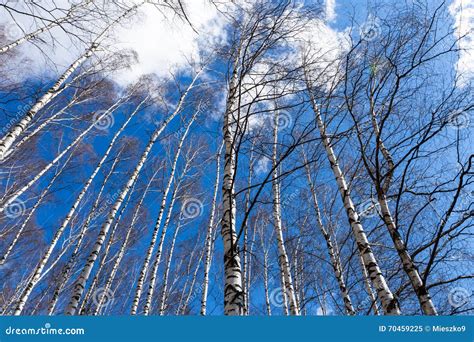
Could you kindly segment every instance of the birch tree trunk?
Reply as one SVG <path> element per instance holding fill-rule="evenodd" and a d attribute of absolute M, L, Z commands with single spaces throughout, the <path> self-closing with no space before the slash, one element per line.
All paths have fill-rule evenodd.
<path fill-rule="evenodd" d="M 87 60 L 88 60 L 99 47 L 99 42 L 106 34 L 111 27 L 123 19 L 129 14 L 143 4 L 145 0 L 127 10 L 100 33 L 94 41 L 79 58 L 74 61 L 56 81 L 54 84 L 29 110 L 20 120 L 16 125 L 12 127 L 0 141 L 0 161 L 2 161 L 14 142 L 25 130 L 39 111 L 51 102 L 62 90 L 61 88 L 68 78 Z"/>
<path fill-rule="evenodd" d="M 136 183 L 132 186 L 132 188 L 130 192 L 124 205 L 123 205 L 112 229 L 103 254 L 100 260 L 97 271 L 82 303 L 78 311 L 81 315 L 85 313 L 85 309 L 91 296 L 95 302 L 97 300 L 96 295 L 100 294 L 99 301 L 102 301 L 107 294 L 102 291 L 99 293 L 96 292 L 96 288 L 99 283 L 105 263 L 106 263 L 111 248 L 114 242 L 115 235 L 122 217 L 127 207 L 134 192 L 135 187 Z"/>
<path fill-rule="evenodd" d="M 265 300 L 266 308 L 268 316 L 272 315 L 270 302 L 268 286 L 268 253 L 264 248 L 263 244 L 264 244 L 262 239 L 263 260 L 264 261 L 263 268 L 263 278 L 264 284 Z"/>
<path fill-rule="evenodd" d="M 5 252 L 0 260 L 0 267 L 6 263 L 9 256 L 16 245 L 23 231 L 27 225 L 30 221 L 37 209 L 41 204 L 43 200 L 48 194 L 50 189 L 57 179 L 62 173 L 65 168 L 68 164 L 69 161 L 72 156 L 72 152 L 68 158 L 63 165 L 60 170 L 58 170 L 48 184 L 41 193 L 37 201 L 33 207 L 30 211 L 22 224 L 18 230 L 14 238 L 7 248 Z"/>
<path fill-rule="evenodd" d="M 374 181 L 377 193 L 377 199 L 380 206 L 382 217 L 399 256 L 404 270 L 407 274 L 424 314 L 429 315 L 437 315 L 437 311 L 425 284 L 420 275 L 417 267 L 408 251 L 401 235 L 391 213 L 387 199 L 386 194 L 389 188 L 395 167 L 393 159 L 390 152 L 385 145 L 382 139 L 379 126 L 376 117 L 373 96 L 371 96 L 370 106 L 371 120 L 377 142 L 377 149 L 381 151 L 383 157 L 386 161 L 388 165 L 388 170 L 384 184 L 381 184 L 379 180 Z"/>
<path fill-rule="evenodd" d="M 244 289 L 243 294 L 244 292 L 244 308 L 243 315 L 248 315 L 248 283 L 247 281 L 249 276 L 248 273 L 248 253 L 249 255 L 248 246 L 248 222 L 246 221 L 243 228 L 244 232 L 244 237 L 242 254 L 243 262 L 243 272 L 242 281 Z M 250 147 L 249 166 L 249 172 L 247 184 L 248 188 L 246 192 L 245 205 L 245 212 L 249 211 L 249 205 L 251 193 L 251 189 L 253 172 L 254 156 L 253 158 L 254 150 L 254 141 L 253 139 Z"/>
<path fill-rule="evenodd" d="M 201 262 L 204 255 L 204 251 L 203 250 L 200 254 L 199 252 L 199 257 L 194 270 L 193 275 L 188 293 L 188 294 L 182 308 L 182 314 L 184 314 L 192 298 L 194 298 L 197 290 L 193 290 L 196 283 L 198 272 L 200 268 Z M 198 244 L 196 242 L 195 249 L 196 249 Z M 196 253 L 194 249 L 193 254 Z"/>
<path fill-rule="evenodd" d="M 160 301 L 159 314 L 160 316 L 164 315 L 165 309 L 166 309 L 166 305 L 168 285 L 168 280 L 171 264 L 172 259 L 176 240 L 181 227 L 181 221 L 179 220 L 175 229 L 172 240 L 170 248 L 168 255 L 168 258 L 163 278 L 163 282 L 161 296 Z"/>
<path fill-rule="evenodd" d="M 321 115 L 311 90 L 310 82 L 307 81 L 308 90 L 312 107 L 314 112 L 321 137 L 330 165 L 335 177 L 346 213 L 355 239 L 365 267 L 370 278 L 375 288 L 385 314 L 390 315 L 401 315 L 398 303 L 388 285 L 381 271 L 377 261 L 373 253 L 365 232 L 360 222 L 359 217 L 352 200 L 350 194 L 345 178 L 340 168 L 335 154 L 331 145 L 330 140 L 326 134 L 325 126 Z"/>
<path fill-rule="evenodd" d="M 158 168 L 154 173 L 148 183 L 133 214 L 131 222 L 126 235 L 116 258 L 110 274 L 105 284 L 103 293 L 105 294 L 109 293 L 116 274 L 118 270 L 120 264 L 124 256 L 130 236 L 134 228 L 139 215 L 139 212 L 143 204 L 145 198 L 156 175 L 161 168 Z M 94 316 L 100 314 L 102 306 L 104 300 L 104 296 L 100 297 Z"/>
<path fill-rule="evenodd" d="M 88 215 L 81 229 L 75 248 L 70 257 L 68 262 L 64 267 L 61 273 L 60 279 L 53 294 L 48 310 L 48 315 L 53 315 L 56 306 L 59 299 L 59 295 L 65 286 L 69 278 L 70 272 L 79 254 L 82 243 L 86 233 L 88 229 L 93 216 L 97 208 L 103 192 L 108 180 L 115 170 L 116 165 L 119 160 L 120 151 L 118 155 L 114 160 L 109 171 L 106 176 L 105 176 L 100 189 Z"/>
<path fill-rule="evenodd" d="M 236 230 L 236 205 L 234 184 L 236 171 L 236 130 L 239 123 L 235 115 L 238 92 L 238 87 L 240 48 L 240 46 L 233 67 L 233 71 L 229 86 L 229 91 L 224 116 L 223 135 L 225 144 L 224 171 L 222 191 L 223 209 L 223 216 L 221 222 L 222 227 L 221 234 L 223 239 L 224 255 L 225 284 L 224 289 L 224 311 L 225 315 L 242 315 L 244 308 L 244 298 L 241 265 Z"/>
<path fill-rule="evenodd" d="M 143 101 L 130 116 L 114 136 L 109 144 L 108 148 L 87 181 L 86 182 L 83 187 L 61 225 L 55 233 L 53 238 L 45 254 L 37 266 L 32 278 L 22 295 L 15 311 L 15 315 L 20 315 L 24 307 L 29 296 L 41 277 L 42 272 L 62 234 L 68 225 L 83 198 L 108 156 L 114 145 L 115 141 L 128 124 L 133 116 L 137 113 L 144 101 Z M 108 113 L 104 113 L 97 121 L 101 120 Z M 88 128 L 94 127 L 95 123 Z"/>
<path fill-rule="evenodd" d="M 200 111 L 197 111 L 193 116 L 187 126 L 179 143 L 172 166 L 168 182 L 163 195 L 161 204 L 149 247 L 139 277 L 136 294 L 134 300 L 134 305 L 139 303 L 141 293 L 141 289 L 147 274 L 152 255 L 156 245 L 156 241 L 162 221 L 168 198 L 168 194 L 174 180 L 178 159 L 179 159 L 184 142 L 193 123 Z M 156 284 L 156 278 L 158 269 L 161 259 L 165 237 L 167 232 L 167 227 L 176 196 L 176 191 L 174 191 L 172 195 L 168 216 L 160 234 L 160 238 L 153 263 L 149 281 L 148 289 L 143 311 L 144 315 L 148 315 L 151 309 L 151 304 Z M 176 185 L 175 190 L 179 189 Z"/>
<path fill-rule="evenodd" d="M 112 223 L 126 196 L 138 177 L 142 168 L 145 163 L 152 148 L 157 139 L 161 134 L 173 118 L 180 112 L 185 99 L 188 93 L 193 86 L 195 81 L 200 73 L 198 73 L 194 78 L 188 88 L 181 97 L 173 113 L 165 119 L 161 126 L 157 128 L 150 139 L 135 168 L 110 210 L 107 219 L 103 224 L 97 240 L 94 245 L 93 249 L 75 285 L 72 297 L 66 311 L 67 316 L 75 314 L 80 299 L 82 295 L 87 281 L 90 275 L 93 266 Z"/>
<path fill-rule="evenodd" d="M 205 252 L 204 275 L 203 280 L 201 302 L 200 315 L 206 315 L 207 303 L 207 299 L 209 284 L 209 274 L 212 261 L 213 237 L 214 225 L 216 210 L 217 198 L 219 185 L 220 175 L 220 163 L 221 155 L 223 144 L 221 144 L 217 153 L 216 158 L 216 176 L 214 184 L 214 189 L 212 202 L 211 207 L 209 220 L 206 233 Z"/>
<path fill-rule="evenodd" d="M 75 62 L 71 64 L 51 88 L 36 102 L 16 125 L 12 127 L 8 133 L 0 140 L 0 161 L 3 160 L 10 148 L 15 141 L 24 131 L 39 111 L 52 101 L 61 91 L 61 87 L 71 74 L 77 70 L 81 64 L 85 62 L 98 48 L 98 44 L 94 43 L 87 49 L 85 53 L 78 58 Z"/>
<path fill-rule="evenodd" d="M 390 234 L 395 247 L 402 262 L 403 267 L 410 280 L 410 282 L 416 294 L 422 310 L 425 315 L 437 315 L 437 311 L 429 293 L 423 281 L 413 260 L 408 252 L 405 244 L 400 234 L 390 211 L 386 197 L 384 193 L 379 192 L 378 197 L 378 201 L 380 205 L 381 214 Z"/>
<path fill-rule="evenodd" d="M 67 14 L 63 17 L 51 22 L 47 25 L 44 26 L 12 42 L 7 44 L 0 48 L 0 54 L 6 53 L 11 50 L 25 42 L 32 40 L 36 38 L 43 33 L 48 31 L 54 27 L 58 26 L 70 19 L 74 19 L 70 16 L 76 9 L 80 7 L 88 4 L 91 0 L 87 0 L 76 5 L 73 3 Z"/>
<path fill-rule="evenodd" d="M 65 155 L 79 143 L 91 130 L 95 128 L 97 123 L 101 120 L 107 116 L 112 114 L 112 111 L 109 111 L 116 105 L 114 105 L 97 118 L 97 120 L 90 125 L 80 134 L 59 154 L 37 174 L 37 175 L 21 188 L 11 195 L 1 204 L 0 208 L 0 212 L 2 212 L 14 201 L 25 192 L 34 184 L 60 160 Z"/>
<path fill-rule="evenodd" d="M 308 183 L 310 192 L 311 192 L 316 219 L 317 223 L 324 238 L 325 239 L 328 252 L 335 276 L 338 283 L 342 298 L 344 302 L 345 310 L 348 315 L 355 315 L 355 311 L 344 279 L 343 271 L 339 255 L 336 251 L 333 244 L 331 236 L 325 227 L 322 220 L 314 184 L 311 178 L 311 174 L 309 165 L 306 160 L 306 158 L 304 158 L 305 165 Z"/>
<path fill-rule="evenodd" d="M 372 304 L 371 305 L 374 311 L 375 316 L 376 315 L 380 315 L 379 309 L 378 307 L 376 295 L 374 293 L 372 287 L 370 283 L 370 279 L 365 266 L 364 261 L 362 257 L 359 252 L 358 257 L 358 258 L 360 262 L 363 276 L 364 284 L 365 287 L 370 300 Z"/>
<path fill-rule="evenodd" d="M 290 307 L 290 311 L 292 315 L 299 315 L 299 310 L 296 298 L 290 267 L 289 259 L 286 250 L 283 234 L 283 230 L 281 216 L 280 187 L 278 179 L 277 149 L 278 139 L 278 123 L 279 117 L 278 110 L 275 111 L 274 124 L 274 128 L 273 157 L 272 155 L 273 173 L 272 187 L 273 193 L 273 211 L 274 223 L 277 241 L 279 257 L 279 264 L 281 273 L 283 278 L 284 290 L 288 299 Z"/>

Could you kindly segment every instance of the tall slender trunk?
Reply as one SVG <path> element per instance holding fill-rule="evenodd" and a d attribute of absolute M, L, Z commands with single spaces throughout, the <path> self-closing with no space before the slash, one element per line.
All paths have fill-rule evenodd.
<path fill-rule="evenodd" d="M 61 225 L 55 233 L 53 238 L 45 254 L 37 266 L 32 278 L 22 295 L 15 311 L 15 315 L 20 315 L 30 294 L 39 281 L 43 270 L 62 234 L 68 225 L 83 198 L 111 151 L 115 142 L 120 134 L 125 128 L 144 102 L 144 100 L 130 116 L 128 120 L 121 127 L 114 136 L 111 141 L 108 148 L 87 181 L 86 182 L 83 187 Z M 98 120 L 105 116 L 108 113 L 104 113 Z"/>
<path fill-rule="evenodd" d="M 96 295 L 98 294 L 101 298 L 108 295 L 102 291 L 97 292 L 96 288 L 100 280 L 109 254 L 114 241 L 115 236 L 122 217 L 129 203 L 134 192 L 136 183 L 132 187 L 125 203 L 122 207 L 119 214 L 116 219 L 113 227 L 111 231 L 110 236 L 105 247 L 104 252 L 101 258 L 91 285 L 87 291 L 86 295 L 78 311 L 81 315 L 85 313 L 85 309 L 91 296 L 94 301 L 98 301 Z"/>
<path fill-rule="evenodd" d="M 198 272 L 199 271 L 201 262 L 204 255 L 204 251 L 203 250 L 200 254 L 199 252 L 199 257 L 196 264 L 196 268 L 194 270 L 193 275 L 188 293 L 188 294 L 185 301 L 183 305 L 182 312 L 184 314 L 186 310 L 189 305 L 190 301 L 196 297 L 195 295 L 197 290 L 193 290 L 196 283 Z M 196 249 L 198 245 L 196 242 L 195 249 Z M 195 252 L 194 250 L 193 253 Z"/>
<path fill-rule="evenodd" d="M 206 315 L 207 303 L 207 299 L 209 283 L 209 274 L 212 261 L 213 237 L 215 215 L 220 176 L 220 163 L 221 155 L 223 144 L 221 144 L 218 151 L 216 155 L 216 176 L 214 184 L 214 189 L 212 202 L 211 207 L 209 220 L 206 233 L 205 252 L 204 275 L 203 280 L 202 291 L 201 304 L 200 315 Z"/>
<path fill-rule="evenodd" d="M 393 218 L 391 214 L 385 194 L 379 192 L 378 199 L 383 220 L 387 227 L 395 247 L 400 258 L 404 269 L 410 280 L 410 282 L 415 292 L 423 312 L 427 315 L 437 315 L 437 311 L 425 284 L 420 275 L 417 267 L 407 250 L 406 246 L 400 234 Z"/>
<path fill-rule="evenodd" d="M 360 262 L 363 276 L 364 285 L 366 289 L 368 295 L 371 302 L 371 307 L 373 308 L 375 316 L 376 315 L 380 315 L 379 309 L 378 307 L 376 295 L 374 293 L 372 287 L 370 283 L 370 279 L 365 266 L 364 261 L 359 252 L 358 254 L 358 258 Z"/>
<path fill-rule="evenodd" d="M 186 160 L 182 173 L 179 178 L 175 183 L 171 198 L 170 203 L 165 221 L 163 225 L 162 232 L 156 256 L 155 265 L 154 263 L 152 277 L 154 276 L 154 282 L 156 282 L 156 275 L 161 258 L 165 237 L 172 215 L 174 207 L 183 179 L 186 175 L 191 165 L 190 166 L 192 160 Z M 159 315 L 164 314 L 166 296 L 167 284 L 171 259 L 173 252 L 176 237 L 181 227 L 181 221 L 182 217 L 180 215 L 179 221 L 174 234 L 169 254 L 168 262 L 165 270 L 165 274 L 162 289 L 163 289 L 159 311 Z M 152 296 L 147 296 L 144 313 L 146 316 L 151 310 L 151 306 Z M 181 140 L 184 142 L 186 133 Z M 188 128 L 193 124 L 190 121 Z M 176 156 L 177 159 L 180 156 Z"/>
<path fill-rule="evenodd" d="M 263 267 L 263 279 L 264 283 L 265 301 L 268 316 L 272 315 L 270 302 L 268 286 L 268 253 L 264 248 L 264 244 L 262 239 L 262 246 L 264 262 Z"/>
<path fill-rule="evenodd" d="M 200 71 L 195 77 L 187 89 L 182 95 L 173 113 L 164 121 L 160 127 L 155 130 L 140 158 L 138 163 L 110 210 L 107 218 L 101 227 L 101 230 L 97 240 L 84 268 L 81 273 L 75 285 L 74 292 L 65 314 L 72 315 L 76 312 L 78 303 L 81 297 L 93 266 L 112 223 L 126 196 L 138 177 L 142 168 L 146 161 L 153 146 L 157 139 L 175 116 L 180 112 L 185 99 L 188 93 L 194 85 L 194 83 L 200 73 Z"/>
<path fill-rule="evenodd" d="M 136 291 L 131 311 L 132 316 L 136 314 L 146 276 L 148 272 L 148 268 L 155 248 L 158 235 L 167 203 L 169 192 L 173 183 L 177 165 L 184 142 L 188 134 L 190 128 L 199 112 L 198 110 L 193 116 L 188 124 L 184 133 L 179 142 L 175 156 L 172 164 L 168 182 L 163 193 L 162 200 L 150 243 L 142 266 L 136 288 Z M 144 307 L 144 314 L 146 315 L 150 312 L 151 302 L 155 287 L 156 276 L 161 257 L 163 245 L 167 230 L 165 225 L 162 230 L 158 246 L 152 266 L 152 271 L 150 276 L 148 290 Z"/>
<path fill-rule="evenodd" d="M 12 241 L 8 246 L 5 252 L 0 260 L 0 267 L 6 263 L 9 256 L 16 245 L 20 237 L 27 225 L 30 221 L 37 209 L 41 204 L 43 200 L 48 194 L 50 189 L 57 179 L 62 173 L 65 168 L 68 164 L 69 161 L 73 154 L 72 152 L 64 163 L 62 167 L 57 171 L 48 184 L 41 193 L 38 199 L 33 207 L 30 211 L 15 235 Z"/>
<path fill-rule="evenodd" d="M 246 221 L 243 227 L 244 232 L 244 236 L 242 252 L 243 266 L 243 270 L 242 281 L 244 289 L 244 309 L 243 314 L 248 316 L 248 290 L 247 285 L 248 273 L 248 258 L 249 254 L 248 247 L 248 221 Z M 249 169 L 248 180 L 247 184 L 248 188 L 246 192 L 245 203 L 245 212 L 249 211 L 249 205 L 251 194 L 251 189 L 253 172 L 254 156 L 254 145 L 255 141 L 253 139 L 250 148 L 249 165 Z"/>
<path fill-rule="evenodd" d="M 325 227 L 322 220 L 314 184 L 311 178 L 310 166 L 307 162 L 306 158 L 304 158 L 305 165 L 307 178 L 309 187 L 312 197 L 315 214 L 317 223 L 326 243 L 327 249 L 336 279 L 338 283 L 342 298 L 344 302 L 345 310 L 348 315 L 354 315 L 355 311 L 344 279 L 343 270 L 341 262 L 339 255 L 336 251 L 331 236 Z"/>
<path fill-rule="evenodd" d="M 68 104 L 46 119 L 40 124 L 35 127 L 31 132 L 27 134 L 21 139 L 11 148 L 6 152 L 4 156 L 4 160 L 8 159 L 17 152 L 18 152 L 20 147 L 31 139 L 52 122 L 74 106 L 79 104 L 83 102 L 87 102 L 87 99 L 82 100 L 72 99 Z M 125 99 L 121 99 L 121 100 L 117 102 L 111 107 L 107 110 L 110 114 L 118 105 L 125 101 Z M 76 76 L 73 80 L 63 87 L 63 90 L 71 85 L 76 79 L 80 78 L 81 74 Z"/>
<path fill-rule="evenodd" d="M 278 110 L 275 111 L 274 124 L 274 130 L 273 132 L 274 136 L 272 161 L 273 167 L 273 178 L 272 182 L 273 198 L 273 211 L 274 223 L 277 241 L 279 258 L 278 256 L 280 269 L 283 278 L 284 290 L 288 299 L 290 307 L 290 311 L 292 315 L 299 315 L 299 310 L 296 298 L 289 260 L 286 249 L 283 234 L 283 229 L 281 217 L 280 186 L 278 179 L 279 175 L 278 172 L 277 155 L 278 133 Z"/>
<path fill-rule="evenodd" d="M 380 131 L 379 125 L 377 122 L 373 98 L 371 95 L 371 110 L 371 120 L 377 142 L 377 147 L 381 152 L 388 165 L 388 171 L 383 185 L 379 180 L 375 180 L 375 185 L 377 192 L 377 197 L 383 220 L 385 224 L 402 263 L 403 268 L 407 275 L 418 299 L 421 308 L 424 314 L 429 315 L 437 315 L 437 311 L 426 286 L 406 246 L 390 211 L 386 195 L 390 186 L 395 166 L 390 152 L 383 142 Z"/>
<path fill-rule="evenodd" d="M 103 192 L 107 182 L 115 170 L 116 165 L 119 160 L 120 151 L 118 155 L 114 160 L 107 175 L 105 176 L 96 198 L 86 219 L 82 227 L 78 238 L 76 244 L 75 248 L 66 264 L 63 268 L 61 274 L 60 279 L 53 294 L 48 310 L 48 315 L 52 315 L 58 302 L 60 293 L 66 285 L 69 278 L 70 273 L 75 262 L 79 254 L 82 244 L 84 238 L 88 229 L 93 216 L 99 204 Z"/>
<path fill-rule="evenodd" d="M 143 204 L 145 198 L 156 175 L 161 168 L 158 168 L 154 173 L 147 184 L 145 189 L 133 214 L 131 222 L 123 242 L 116 258 L 110 274 L 104 286 L 104 291 L 103 289 L 104 296 L 100 296 L 94 316 L 100 314 L 104 300 L 105 294 L 109 293 L 117 272 L 120 264 L 124 256 L 130 236 L 134 228 L 139 215 L 139 212 Z"/>
<path fill-rule="evenodd" d="M 144 1 L 127 10 L 119 17 L 115 20 L 98 35 L 93 42 L 78 59 L 76 59 L 56 81 L 52 87 L 39 99 L 10 131 L 0 140 L 0 161 L 2 160 L 7 152 L 15 141 L 24 131 L 39 111 L 52 101 L 62 90 L 61 88 L 68 78 L 99 48 L 99 42 L 106 34 L 111 27 L 123 19 L 129 14 L 144 3 Z"/>
<path fill-rule="evenodd" d="M 42 27 L 41 27 L 34 31 L 12 42 L 0 47 L 0 54 L 6 53 L 11 50 L 25 42 L 35 39 L 43 33 L 48 31 L 53 28 L 60 25 L 70 19 L 71 19 L 71 15 L 76 9 L 84 4 L 83 2 L 78 4 L 73 4 L 64 17 L 57 19 Z M 86 4 L 91 0 L 88 0 L 84 3 Z"/>
<path fill-rule="evenodd" d="M 60 153 L 48 164 L 44 166 L 42 170 L 26 184 L 7 198 L 0 206 L 0 212 L 2 212 L 14 201 L 20 196 L 24 193 L 33 185 L 60 160 L 84 138 L 91 130 L 95 128 L 97 123 L 108 115 L 111 115 L 112 111 L 116 109 L 121 100 L 120 100 L 111 107 L 100 116 L 93 122 L 80 134 Z"/>
<path fill-rule="evenodd" d="M 328 159 L 335 177 L 346 213 L 355 239 L 365 267 L 372 282 L 377 292 L 378 297 L 382 305 L 385 314 L 390 315 L 401 315 L 398 303 L 388 285 L 383 275 L 376 259 L 373 253 L 365 232 L 360 222 L 359 217 L 354 205 L 344 176 L 340 168 L 329 138 L 326 133 L 326 129 L 319 109 L 314 98 L 309 81 L 307 81 L 309 95 L 323 144 L 327 154 Z"/>
<path fill-rule="evenodd" d="M 79 66 L 87 60 L 98 48 L 98 44 L 94 43 L 86 50 L 86 52 L 78 58 L 75 62 L 71 64 L 55 83 L 29 110 L 20 120 L 16 125 L 12 127 L 8 133 L 0 140 L 0 161 L 3 160 L 12 145 L 16 140 L 24 131 L 39 111 L 52 101 L 62 91 L 61 87 L 66 80 L 70 77 L 72 73 L 76 71 Z"/>
<path fill-rule="evenodd" d="M 168 285 L 168 281 L 171 264 L 176 240 L 181 227 L 181 220 L 179 220 L 175 229 L 172 240 L 169 252 L 168 253 L 168 258 L 163 278 L 163 281 L 161 295 L 159 311 L 160 316 L 164 315 L 164 314 L 166 307 L 167 295 Z"/>
<path fill-rule="evenodd" d="M 224 117 L 223 134 L 225 145 L 224 170 L 222 190 L 223 212 L 221 223 L 222 228 L 221 233 L 223 241 L 225 281 L 224 290 L 224 311 L 225 315 L 242 315 L 244 310 L 244 297 L 241 265 L 236 230 L 236 212 L 235 187 L 237 143 L 237 128 L 239 122 L 235 115 L 238 95 L 238 89 L 239 85 L 238 78 L 240 73 L 239 69 L 240 47 L 233 65 L 233 71 L 229 85 L 229 90 Z"/>
<path fill-rule="evenodd" d="M 246 314 L 250 316 L 250 289 L 251 285 L 252 265 L 253 247 L 254 247 L 256 232 L 256 228 L 254 224 L 251 243 L 249 247 L 249 251 L 247 275 L 246 280 L 245 286 L 246 298 Z"/>

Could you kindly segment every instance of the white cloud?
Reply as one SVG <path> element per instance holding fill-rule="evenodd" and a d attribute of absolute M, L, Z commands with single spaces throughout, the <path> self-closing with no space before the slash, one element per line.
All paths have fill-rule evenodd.
<path fill-rule="evenodd" d="M 173 72 L 188 65 L 189 60 L 196 59 L 199 55 L 200 48 L 204 48 L 225 38 L 224 30 L 226 22 L 217 10 L 208 0 L 189 0 L 184 2 L 186 13 L 197 33 L 191 27 L 188 23 L 174 15 L 170 9 L 162 6 L 158 8 L 151 4 L 145 4 L 140 9 L 140 13 L 124 24 L 116 26 L 110 39 L 105 42 L 107 48 L 106 52 L 124 49 L 134 50 L 137 54 L 138 63 L 134 64 L 130 69 L 118 72 L 114 79 L 123 85 L 136 81 L 143 74 L 153 73 L 159 76 L 168 76 L 170 71 Z M 60 28 L 55 28 L 50 31 L 51 35 L 45 33 L 41 37 L 46 43 L 38 45 L 42 51 L 30 43 L 23 44 L 16 51 L 31 60 L 31 69 L 35 71 L 36 76 L 47 75 L 51 76 L 60 73 L 78 57 L 84 50 L 86 45 L 67 34 Z M 15 15 L 15 19 L 23 31 L 29 33 L 45 24 L 25 16 Z M 12 33 L 18 34 L 18 39 L 22 34 L 9 16 L 4 13 L 0 16 L 0 25 L 9 30 L 8 41 L 14 40 Z M 59 7 L 68 8 L 69 0 L 49 0 L 40 3 L 46 7 L 55 5 Z M 32 76 L 29 71 L 16 76 L 21 79 Z M 27 4 L 19 2 L 11 5 L 22 9 Z M 64 14 L 56 12 L 56 18 Z M 54 46 L 51 38 L 54 37 Z M 106 0 L 107 6 L 111 6 Z"/>
<path fill-rule="evenodd" d="M 464 86 L 474 78 L 474 3 L 469 0 L 454 0 L 452 4 L 450 5 L 449 10 L 454 19 L 454 27 L 456 31 L 456 38 L 464 37 L 459 42 L 459 48 L 461 49 L 458 60 L 456 64 L 456 70 L 460 77 L 461 83 Z"/>
<path fill-rule="evenodd" d="M 325 12 L 326 20 L 329 22 L 331 22 L 335 20 L 336 18 L 336 0 L 326 0 L 325 3 Z"/>
<path fill-rule="evenodd" d="M 270 171 L 271 161 L 268 157 L 263 156 L 263 157 L 258 160 L 256 164 L 255 169 L 256 174 L 265 174 L 269 172 Z"/>

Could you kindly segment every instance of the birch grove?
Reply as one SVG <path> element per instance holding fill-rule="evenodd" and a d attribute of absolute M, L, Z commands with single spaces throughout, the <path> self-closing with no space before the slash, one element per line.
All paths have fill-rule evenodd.
<path fill-rule="evenodd" d="M 1 315 L 293 315 L 472 315 L 474 183 L 472 136 L 474 105 L 471 70 L 466 47 L 473 34 L 462 25 L 464 9 L 456 3 L 430 2 L 425 5 L 380 1 L 368 4 L 349 1 L 355 12 L 345 11 L 341 1 L 224 1 L 202 0 L 143 1 L 139 0 L 46 2 L 10 2 L 0 5 L 0 311 Z"/>

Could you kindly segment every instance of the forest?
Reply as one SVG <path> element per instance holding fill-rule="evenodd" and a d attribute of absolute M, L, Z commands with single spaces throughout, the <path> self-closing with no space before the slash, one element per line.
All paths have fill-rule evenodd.
<path fill-rule="evenodd" d="M 467 0 L 113 0 L 0 0 L 0 315 L 393 315 L 474 315 L 474 2 Z"/>

